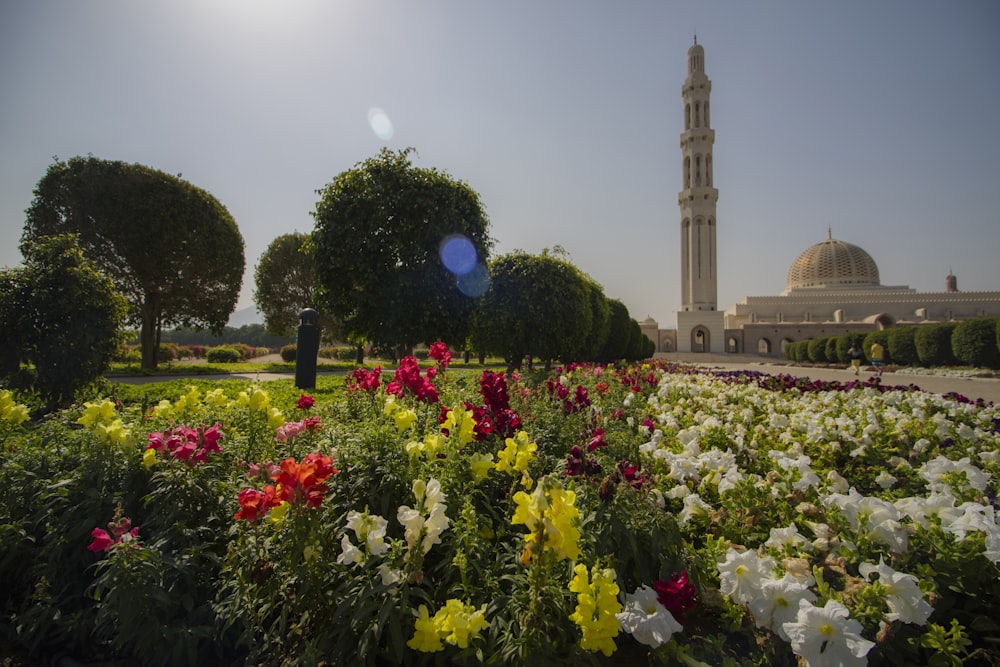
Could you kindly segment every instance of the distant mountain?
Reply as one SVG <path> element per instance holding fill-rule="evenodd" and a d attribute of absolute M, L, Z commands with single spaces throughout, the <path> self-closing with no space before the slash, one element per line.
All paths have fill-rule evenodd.
<path fill-rule="evenodd" d="M 255 306 L 250 306 L 235 311 L 231 316 L 228 322 L 228 326 L 235 328 L 239 328 L 246 325 L 255 324 L 263 324 L 264 320 L 262 314 L 258 312 Z"/>

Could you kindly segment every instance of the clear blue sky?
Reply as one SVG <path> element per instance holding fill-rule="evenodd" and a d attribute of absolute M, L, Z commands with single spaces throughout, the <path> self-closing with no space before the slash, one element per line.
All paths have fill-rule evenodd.
<path fill-rule="evenodd" d="M 387 0 L 49 0 L 0 4 L 0 267 L 20 264 L 18 241 L 34 187 L 54 157 L 85 155 L 144 164 L 182 177 L 216 196 L 232 212 L 245 239 L 248 269 L 238 307 L 251 306 L 253 268 L 270 241 L 282 233 L 311 231 L 317 189 L 382 148 L 416 148 L 415 165 L 443 170 L 479 191 L 500 253 L 516 249 L 537 252 L 557 244 L 640 321 L 649 315 L 671 328 L 680 302 L 679 223 L 681 88 L 694 32 L 706 51 L 706 72 L 711 79 L 718 212 L 719 306 L 724 309 L 746 295 L 773 295 L 784 289 L 787 270 L 798 254 L 827 235 L 865 247 L 880 267 L 882 283 L 940 292 L 951 268 L 962 291 L 1000 289 L 1000 4 L 991 0 L 941 1 L 735 2 L 552 0 L 547 1 Z M 372 108 L 381 108 L 392 122 L 392 138 L 380 138 L 368 122 Z"/>

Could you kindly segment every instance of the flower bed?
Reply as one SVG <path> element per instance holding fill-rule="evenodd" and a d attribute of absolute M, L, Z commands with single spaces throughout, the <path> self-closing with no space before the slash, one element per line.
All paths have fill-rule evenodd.
<path fill-rule="evenodd" d="M 408 359 L 392 375 L 363 370 L 303 397 L 286 382 L 232 389 L 195 387 L 157 403 L 98 400 L 33 425 L 9 395 L 0 396 L 0 427 L 7 463 L 0 470 L 4 549 L 0 565 L 8 628 L 33 651 L 68 650 L 83 658 L 132 657 L 145 664 L 355 664 L 440 662 L 463 664 L 706 664 L 710 665 L 995 664 L 1000 634 L 1000 533 L 995 512 L 1000 456 L 1000 411 L 990 404 L 870 383 L 820 383 L 758 373 L 712 373 L 675 365 L 569 366 L 547 376 L 457 373 L 436 347 L 438 366 L 424 371 Z"/>

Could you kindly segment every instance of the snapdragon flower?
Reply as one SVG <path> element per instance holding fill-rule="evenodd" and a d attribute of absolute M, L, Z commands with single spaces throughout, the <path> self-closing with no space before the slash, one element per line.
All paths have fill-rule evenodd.
<path fill-rule="evenodd" d="M 568 617 L 581 628 L 582 633 L 581 648 L 591 651 L 601 651 L 605 656 L 609 656 L 617 649 L 614 639 L 623 627 L 617 616 L 623 609 L 617 597 L 620 590 L 615 580 L 615 571 L 610 568 L 592 568 L 589 573 L 585 564 L 577 564 L 574 568 L 575 575 L 569 584 L 569 590 L 577 594 L 577 603 L 574 612 Z"/>

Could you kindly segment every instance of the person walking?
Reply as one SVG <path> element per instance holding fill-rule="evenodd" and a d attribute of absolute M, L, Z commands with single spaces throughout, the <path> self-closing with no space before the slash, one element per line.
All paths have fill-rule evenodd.
<path fill-rule="evenodd" d="M 877 371 L 878 376 L 882 376 L 884 365 L 884 349 L 882 345 L 876 341 L 871 345 L 871 358 L 872 364 Z"/>
<path fill-rule="evenodd" d="M 855 375 L 859 375 L 861 365 L 861 361 L 864 356 L 857 342 L 853 342 L 848 352 L 849 360 L 850 358 L 851 368 Z"/>

